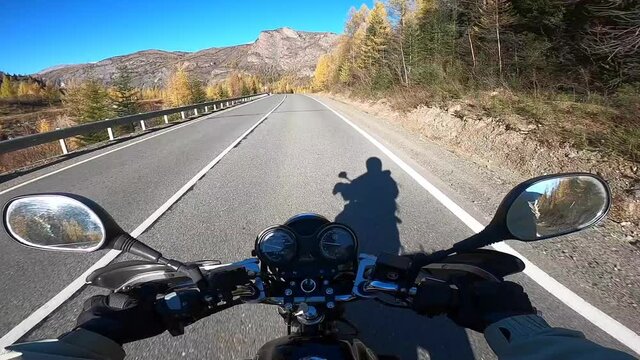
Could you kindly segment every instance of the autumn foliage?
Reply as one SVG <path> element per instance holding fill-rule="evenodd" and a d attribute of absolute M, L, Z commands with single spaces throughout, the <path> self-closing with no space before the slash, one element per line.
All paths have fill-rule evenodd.
<path fill-rule="evenodd" d="M 573 92 L 587 94 L 594 91 L 605 93 L 624 85 L 640 86 L 640 3 L 608 0 L 598 1 L 557 2 L 546 0 L 390 0 L 383 3 L 377 0 L 370 10 L 365 4 L 359 9 L 352 8 L 340 43 L 330 56 L 319 59 L 315 87 L 324 88 L 331 86 L 356 86 L 376 90 L 385 89 L 397 84 L 407 86 L 413 85 L 430 86 L 475 88 L 507 87 L 521 91 L 534 92 L 569 89 Z"/>

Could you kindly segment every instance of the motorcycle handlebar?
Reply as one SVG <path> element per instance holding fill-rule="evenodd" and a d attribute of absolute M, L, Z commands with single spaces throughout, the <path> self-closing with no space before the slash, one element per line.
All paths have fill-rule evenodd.
<path fill-rule="evenodd" d="M 257 270 L 257 259 L 249 259 L 238 263 L 217 265 L 205 270 L 214 270 L 206 275 L 212 287 L 211 293 L 203 293 L 199 290 L 193 289 L 184 289 L 175 291 L 158 300 L 158 310 L 165 319 L 172 324 L 175 333 L 179 334 L 184 326 L 194 322 L 201 318 L 242 303 L 263 303 L 288 307 L 305 302 L 319 304 L 324 303 L 328 308 L 332 308 L 336 302 L 346 302 L 361 299 L 374 298 L 381 294 L 391 295 L 404 302 L 418 312 L 429 316 L 433 316 L 448 312 L 455 308 L 459 302 L 457 290 L 444 283 L 433 283 L 423 284 L 417 287 L 402 288 L 399 283 L 388 281 L 372 280 L 364 277 L 365 267 L 375 265 L 375 257 L 367 256 L 361 257 L 360 266 L 354 284 L 352 294 L 336 294 L 329 299 L 325 296 L 320 295 L 289 298 L 285 303 L 285 297 L 265 297 L 269 292 L 262 281 Z M 247 287 L 253 287 L 253 295 L 248 295 Z M 250 285 L 246 286 L 248 278 L 251 278 Z M 239 291 L 231 291 L 238 286 Z M 219 303 L 224 297 L 225 301 Z M 221 297 L 223 291 L 225 296 Z"/>

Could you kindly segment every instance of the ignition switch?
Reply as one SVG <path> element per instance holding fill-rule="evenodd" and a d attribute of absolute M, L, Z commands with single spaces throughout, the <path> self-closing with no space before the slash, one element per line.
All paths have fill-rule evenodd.
<path fill-rule="evenodd" d="M 310 293 L 314 291 L 316 288 L 316 283 L 314 280 L 307 278 L 308 279 L 304 279 L 300 284 L 300 287 L 302 291 L 306 293 Z"/>

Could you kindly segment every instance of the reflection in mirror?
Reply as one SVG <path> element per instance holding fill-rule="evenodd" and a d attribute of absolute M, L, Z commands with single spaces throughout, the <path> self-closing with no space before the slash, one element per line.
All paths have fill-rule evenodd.
<path fill-rule="evenodd" d="M 607 188 L 598 178 L 585 175 L 564 176 L 544 179 L 531 185 L 521 194 L 517 197 L 507 212 L 506 223 L 509 230 L 517 239 L 531 241 L 561 235 L 580 230 L 593 224 L 603 217 L 608 209 L 609 199 Z"/>
<path fill-rule="evenodd" d="M 105 241 L 105 230 L 101 221 L 95 213 L 85 205 L 75 199 L 61 195 L 34 195 L 16 199 L 9 204 L 5 213 L 5 224 L 10 235 L 18 241 L 26 245 L 46 249 L 62 251 L 79 251 L 86 252 L 99 249 Z"/>

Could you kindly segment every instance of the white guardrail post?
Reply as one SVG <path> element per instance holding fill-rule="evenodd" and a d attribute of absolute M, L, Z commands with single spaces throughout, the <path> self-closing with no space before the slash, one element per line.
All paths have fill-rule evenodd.
<path fill-rule="evenodd" d="M 144 120 L 140 120 L 140 124 L 142 129 L 142 131 L 146 131 L 146 128 Z"/>
<path fill-rule="evenodd" d="M 59 141 L 63 154 L 68 154 L 68 150 L 64 139 L 59 139 Z"/>
<path fill-rule="evenodd" d="M 186 119 L 185 114 L 185 112 L 183 111 L 181 111 L 181 116 L 184 121 Z"/>
<path fill-rule="evenodd" d="M 111 127 L 109 127 L 108 129 L 107 127 L 108 137 L 109 135 L 109 140 L 112 141 L 114 140 L 114 136 L 113 131 Z"/>
<path fill-rule="evenodd" d="M 59 143 L 62 151 L 64 155 L 68 154 L 68 151 L 64 138 L 63 139 L 59 139 Z M 56 130 L 59 130 L 61 128 L 56 128 Z"/>
<path fill-rule="evenodd" d="M 169 115 L 164 115 L 163 118 L 164 116 L 164 120 L 165 124 L 168 124 L 169 123 L 168 116 Z"/>
<path fill-rule="evenodd" d="M 198 109 L 196 108 L 195 107 L 194 112 L 195 116 L 198 116 Z"/>
<path fill-rule="evenodd" d="M 205 106 L 204 111 L 206 113 L 210 112 L 208 110 L 208 106 Z"/>

